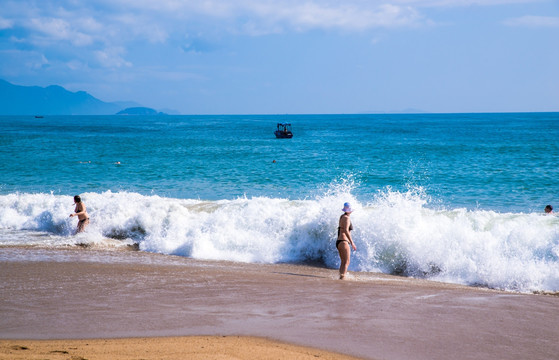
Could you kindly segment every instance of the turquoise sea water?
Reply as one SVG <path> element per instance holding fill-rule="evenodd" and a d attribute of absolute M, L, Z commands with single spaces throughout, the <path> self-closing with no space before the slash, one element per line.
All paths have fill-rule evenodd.
<path fill-rule="evenodd" d="M 299 199 L 315 196 L 333 183 L 350 179 L 355 183 L 354 194 L 367 201 L 378 191 L 390 187 L 398 192 L 420 187 L 438 204 L 449 208 L 488 209 L 499 211 L 538 211 L 558 197 L 559 113 L 529 114 L 341 115 L 240 116 L 154 116 L 47 117 L 39 120 L 31 117 L 0 117 L 0 164 L 3 170 L 0 176 L 0 194 L 15 192 L 69 194 L 85 192 L 128 191 L 172 197 L 215 200 L 257 196 Z M 295 135 L 293 139 L 276 140 L 273 131 L 277 121 L 293 122 Z"/>
<path fill-rule="evenodd" d="M 60 246 L 84 241 L 97 243 L 109 240 L 139 244 L 141 250 L 201 258 L 256 262 L 318 262 L 336 268 L 337 256 L 332 241 L 341 207 L 344 201 L 352 201 L 358 210 L 352 215 L 356 227 L 355 238 L 362 245 L 349 268 L 354 271 L 380 271 L 511 289 L 559 289 L 559 241 L 557 217 L 542 215 L 545 204 L 559 204 L 559 113 L 512 113 L 504 114 L 320 115 L 249 116 L 92 116 L 0 117 L 0 244 Z M 66 218 L 73 209 L 71 195 L 82 194 L 93 221 L 86 234 L 72 236 L 75 220 Z M 294 139 L 274 139 L 276 122 L 292 122 Z"/>

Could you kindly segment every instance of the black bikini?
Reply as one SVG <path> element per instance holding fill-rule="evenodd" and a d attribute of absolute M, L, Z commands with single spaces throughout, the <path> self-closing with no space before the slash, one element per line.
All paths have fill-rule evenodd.
<path fill-rule="evenodd" d="M 80 223 L 84 222 L 90 219 L 88 218 L 86 218 L 82 220 L 79 220 L 79 224 Z M 78 211 L 78 207 L 76 204 L 75 212 L 76 214 L 80 211 Z"/>

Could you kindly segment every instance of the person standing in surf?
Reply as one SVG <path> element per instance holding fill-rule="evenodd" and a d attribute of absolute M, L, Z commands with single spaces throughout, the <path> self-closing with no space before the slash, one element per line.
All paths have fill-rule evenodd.
<path fill-rule="evenodd" d="M 351 236 L 351 232 L 353 229 L 350 219 L 350 215 L 353 211 L 351 207 L 350 203 L 345 203 L 342 210 L 344 213 L 339 220 L 338 235 L 336 243 L 336 247 L 339 253 L 340 258 L 341 262 L 339 270 L 339 278 L 344 279 L 347 273 L 347 271 L 350 261 L 350 256 L 351 252 L 350 247 L 356 252 L 356 247 L 353 241 Z"/>
<path fill-rule="evenodd" d="M 76 233 L 79 233 L 84 231 L 86 226 L 89 224 L 89 216 L 86 210 L 86 206 L 85 205 L 82 201 L 79 195 L 75 195 L 74 198 L 75 212 L 72 214 L 70 214 L 70 217 L 78 216 L 78 221 Z"/>

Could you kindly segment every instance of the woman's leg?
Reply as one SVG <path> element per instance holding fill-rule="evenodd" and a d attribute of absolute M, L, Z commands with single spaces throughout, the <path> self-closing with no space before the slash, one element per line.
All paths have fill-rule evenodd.
<path fill-rule="evenodd" d="M 338 246 L 338 250 L 341 262 L 339 270 L 340 275 L 340 279 L 344 278 L 347 272 L 348 267 L 350 262 L 350 249 L 349 245 L 347 241 L 342 241 Z"/>
<path fill-rule="evenodd" d="M 83 232 L 85 229 L 85 228 L 89 223 L 89 219 L 84 220 L 86 221 L 79 221 L 78 224 L 77 229 L 77 233 Z"/>

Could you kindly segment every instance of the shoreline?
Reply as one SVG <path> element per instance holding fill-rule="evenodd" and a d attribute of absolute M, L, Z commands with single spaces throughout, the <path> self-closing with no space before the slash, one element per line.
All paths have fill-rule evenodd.
<path fill-rule="evenodd" d="M 42 261 L 0 260 L 0 340 L 1 345 L 9 338 L 25 345 L 22 341 L 65 339 L 121 339 L 185 337 L 196 336 L 259 338 L 367 359 L 472 359 L 476 358 L 547 359 L 559 354 L 559 332 L 558 297 L 515 293 L 371 273 L 351 273 L 348 280 L 337 280 L 337 270 L 286 264 L 267 265 L 205 261 L 131 251 L 119 252 L 68 249 L 63 251 L 52 250 Z M 118 258 L 118 264 L 93 260 L 105 256 Z"/>

